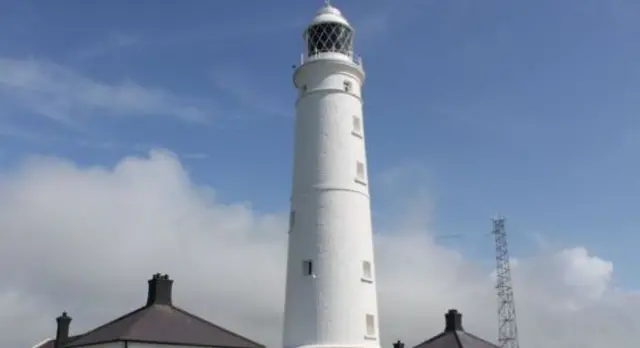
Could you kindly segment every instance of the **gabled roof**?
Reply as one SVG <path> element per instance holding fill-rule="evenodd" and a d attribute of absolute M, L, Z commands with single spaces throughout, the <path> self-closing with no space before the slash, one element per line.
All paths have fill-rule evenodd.
<path fill-rule="evenodd" d="M 462 325 L 462 315 L 452 308 L 445 316 L 446 323 L 444 332 L 427 340 L 413 348 L 499 348 L 497 345 L 464 331 Z"/>
<path fill-rule="evenodd" d="M 264 345 L 258 343 L 222 328 L 173 305 L 171 297 L 172 281 L 165 275 L 156 274 L 149 282 L 149 288 L 146 305 L 84 334 L 71 337 L 66 341 L 65 348 L 78 347 L 103 343 L 119 341 L 139 342 L 188 346 L 227 348 L 264 348 Z M 39 348 L 53 348 L 55 340 L 51 340 Z"/>
<path fill-rule="evenodd" d="M 414 347 L 415 348 L 499 348 L 498 346 L 474 335 L 463 331 L 453 331 L 449 332 L 444 332 Z"/>
<path fill-rule="evenodd" d="M 87 333 L 67 344 L 67 347 L 76 347 L 114 341 L 129 341 L 211 347 L 223 347 L 254 348 L 263 347 L 262 345 L 240 336 L 200 318 L 172 305 L 153 304 L 134 311 Z"/>
<path fill-rule="evenodd" d="M 48 339 L 44 341 L 33 347 L 34 348 L 54 348 L 55 346 L 56 339 Z M 71 342 L 81 336 L 77 335 L 75 336 L 71 336 L 68 338 L 68 342 Z"/>

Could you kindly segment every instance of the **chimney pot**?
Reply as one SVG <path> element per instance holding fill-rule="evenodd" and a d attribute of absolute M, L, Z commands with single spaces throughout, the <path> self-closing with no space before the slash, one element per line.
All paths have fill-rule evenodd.
<path fill-rule="evenodd" d="M 56 337 L 54 345 L 55 348 L 62 348 L 68 343 L 70 323 L 72 318 L 68 316 L 67 312 L 63 312 L 62 315 L 56 318 L 57 326 Z"/>
<path fill-rule="evenodd" d="M 450 309 L 445 315 L 445 320 L 446 324 L 445 328 L 445 332 L 460 331 L 464 331 L 463 327 L 462 326 L 462 314 L 460 313 L 455 309 Z"/>
<path fill-rule="evenodd" d="M 154 304 L 163 305 L 172 305 L 172 288 L 173 280 L 170 279 L 168 275 L 162 275 L 156 272 L 148 282 L 148 289 L 147 306 L 156 305 Z"/>
<path fill-rule="evenodd" d="M 404 348 L 404 344 L 405 345 L 402 341 L 398 340 L 397 342 L 393 343 L 393 348 Z"/>

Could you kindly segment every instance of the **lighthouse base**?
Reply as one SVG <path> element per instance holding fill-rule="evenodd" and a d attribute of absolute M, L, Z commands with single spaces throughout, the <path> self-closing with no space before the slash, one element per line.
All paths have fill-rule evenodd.
<path fill-rule="evenodd" d="M 373 342 L 369 343 L 371 344 L 364 342 L 361 344 L 317 344 L 311 345 L 291 346 L 286 346 L 283 348 L 379 348 L 379 344 Z"/>

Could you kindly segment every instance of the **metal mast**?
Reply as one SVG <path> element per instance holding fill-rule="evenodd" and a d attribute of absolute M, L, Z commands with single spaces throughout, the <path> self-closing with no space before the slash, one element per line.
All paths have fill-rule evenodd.
<path fill-rule="evenodd" d="M 496 255 L 496 275 L 497 281 L 496 286 L 498 301 L 498 313 L 499 325 L 498 329 L 499 333 L 498 337 L 499 343 L 501 348 L 519 348 L 515 308 L 508 248 L 504 216 L 493 219 L 493 233 L 495 237 Z"/>

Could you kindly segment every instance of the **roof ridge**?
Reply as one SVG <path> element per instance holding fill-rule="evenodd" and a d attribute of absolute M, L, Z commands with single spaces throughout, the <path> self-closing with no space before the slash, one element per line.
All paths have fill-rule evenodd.
<path fill-rule="evenodd" d="M 41 347 L 45 344 L 55 340 L 54 338 L 47 338 L 35 344 L 32 348 L 37 348 Z"/>
<path fill-rule="evenodd" d="M 255 345 L 262 347 L 266 347 L 266 346 L 253 340 L 238 334 L 220 326 L 213 323 L 203 318 L 193 314 L 179 307 L 172 305 L 167 305 L 174 309 L 190 317 L 203 322 L 222 331 L 235 337 L 249 342 Z"/>
<path fill-rule="evenodd" d="M 444 331 L 439 334 L 428 339 L 427 340 L 420 343 L 414 346 L 414 348 L 418 347 L 431 342 L 449 333 L 445 331 Z"/>
<path fill-rule="evenodd" d="M 500 347 L 494 343 L 484 339 L 480 337 L 465 331 L 463 331 L 465 334 L 473 338 L 481 341 L 491 345 L 491 346 L 498 347 Z"/>
<path fill-rule="evenodd" d="M 127 313 L 93 329 L 83 334 L 79 335 L 77 335 L 77 339 L 80 339 L 93 333 L 103 328 L 126 318 L 145 309 L 150 307 L 146 305 Z M 74 341 L 70 342 L 69 341 L 70 347 L 75 347 L 73 346 L 73 342 Z"/>
<path fill-rule="evenodd" d="M 454 336 L 459 348 L 464 348 L 464 347 L 461 341 L 459 335 L 459 331 L 457 330 L 455 330 L 451 332 L 453 332 Z M 462 332 L 464 332 L 463 330 Z"/>
<path fill-rule="evenodd" d="M 157 306 L 165 306 L 169 307 L 166 305 L 157 304 L 153 303 L 155 304 L 146 305 L 140 309 L 130 313 L 126 316 L 139 312 L 144 312 L 140 315 L 135 318 L 121 335 L 120 338 L 125 339 L 131 336 L 131 332 L 134 327 L 137 323 L 148 315 L 152 311 L 145 311 L 143 310 L 155 308 Z"/>

